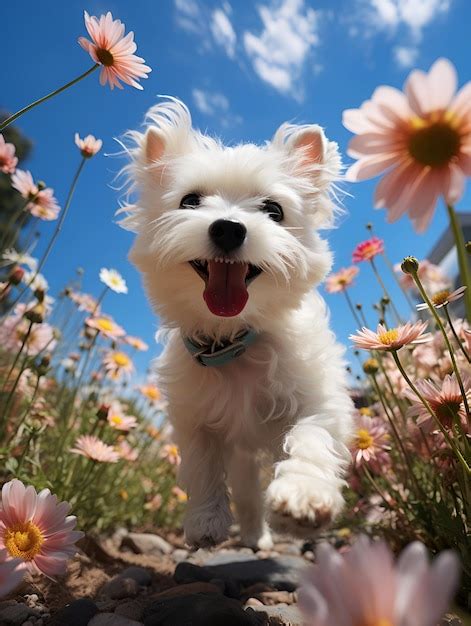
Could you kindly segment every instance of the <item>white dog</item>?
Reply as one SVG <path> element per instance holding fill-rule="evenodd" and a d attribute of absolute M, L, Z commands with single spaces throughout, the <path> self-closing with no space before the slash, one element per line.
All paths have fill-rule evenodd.
<path fill-rule="evenodd" d="M 336 143 L 327 141 L 320 126 L 281 125 L 272 141 L 261 147 L 247 143 L 230 148 L 192 128 L 190 113 L 182 102 L 170 99 L 149 109 L 146 134 L 132 132 L 131 164 L 126 168 L 139 197 L 135 205 L 129 207 L 124 226 L 138 234 L 129 257 L 142 273 L 146 289 L 168 339 L 157 368 L 182 456 L 180 480 L 190 496 L 184 525 L 187 541 L 194 546 L 214 545 L 226 540 L 232 519 L 225 476 L 230 484 L 245 545 L 267 549 L 271 545 L 270 528 L 297 536 L 310 536 L 334 517 L 342 507 L 343 474 L 350 458 L 346 447 L 351 429 L 352 404 L 347 393 L 342 350 L 329 329 L 326 304 L 313 289 L 331 268 L 331 254 L 316 230 L 332 223 L 333 211 L 330 189 L 341 167 Z M 259 450 L 269 451 L 276 460 L 274 475 L 263 499 L 257 459 Z"/>

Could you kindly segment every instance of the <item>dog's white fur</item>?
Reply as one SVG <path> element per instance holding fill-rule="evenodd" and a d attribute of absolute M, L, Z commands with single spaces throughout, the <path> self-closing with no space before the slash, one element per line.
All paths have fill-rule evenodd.
<path fill-rule="evenodd" d="M 130 207 L 123 226 L 138 233 L 129 258 L 143 274 L 145 287 L 168 338 L 158 366 L 159 379 L 169 404 L 169 413 L 182 454 L 180 479 L 189 496 L 185 522 L 186 541 L 195 546 L 214 545 L 226 539 L 232 519 L 226 483 L 227 475 L 241 525 L 243 542 L 263 549 L 272 545 L 268 526 L 298 536 L 308 536 L 335 516 L 342 507 L 343 474 L 350 458 L 346 445 L 351 431 L 352 404 L 347 392 L 342 350 L 329 329 L 328 312 L 320 295 L 313 291 L 331 267 L 331 253 L 316 231 L 332 222 L 334 205 L 330 196 L 331 186 L 339 174 L 340 162 L 336 143 L 327 141 L 320 126 L 281 125 L 271 142 L 262 147 L 247 143 L 230 148 L 192 128 L 190 113 L 181 102 L 171 99 L 150 108 L 146 133 L 130 132 L 133 143 L 128 173 L 139 196 L 135 205 Z M 235 317 L 219 317 L 210 312 L 202 297 L 203 281 L 188 263 L 194 259 L 209 259 L 221 255 L 210 241 L 207 228 L 218 218 L 237 220 L 246 225 L 248 236 L 242 247 L 230 254 L 231 258 L 258 266 L 264 271 L 249 285 L 249 299 L 243 311 Z M 201 367 L 183 346 L 182 335 L 219 339 L 237 334 L 250 326 L 261 334 L 246 353 L 221 367 Z M 258 476 L 257 453 L 261 449 L 273 454 L 276 462 L 274 476 L 263 499 Z M 285 219 L 278 224 L 259 208 L 267 197 L 282 205 Z M 181 197 L 193 192 L 202 194 L 201 205 L 194 209 L 179 208 Z"/>

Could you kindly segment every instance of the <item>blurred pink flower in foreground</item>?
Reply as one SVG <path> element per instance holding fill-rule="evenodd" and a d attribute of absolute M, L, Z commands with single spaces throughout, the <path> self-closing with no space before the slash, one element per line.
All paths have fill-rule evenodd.
<path fill-rule="evenodd" d="M 149 347 L 144 341 L 137 337 L 132 336 L 128 336 L 125 338 L 125 342 L 129 345 L 136 350 L 141 351 L 146 351 L 150 348 Z"/>
<path fill-rule="evenodd" d="M 116 463 L 120 457 L 118 453 L 114 449 L 114 448 L 106 444 L 94 435 L 82 435 L 75 441 L 75 447 L 70 450 L 73 453 L 81 455 L 94 461 L 101 462 Z"/>
<path fill-rule="evenodd" d="M 30 322 L 22 317 L 27 308 L 25 304 L 20 304 L 15 307 L 14 313 L 8 316 L 0 326 L 0 344 L 2 348 L 14 351 L 19 349 L 25 340 L 24 350 L 27 355 L 35 355 L 42 351 L 52 351 L 55 347 L 57 342 L 54 337 L 54 331 L 53 327 L 46 323 L 38 324 L 33 324 L 28 336 L 27 335 Z"/>
<path fill-rule="evenodd" d="M 134 41 L 134 33 L 130 32 L 124 37 L 125 25 L 119 20 L 114 20 L 111 11 L 99 18 L 89 15 L 85 10 L 84 15 L 85 25 L 92 42 L 82 36 L 78 40 L 80 46 L 89 53 L 94 62 L 103 66 L 100 75 L 100 85 L 108 83 L 112 89 L 116 86 L 122 90 L 121 81 L 141 90 L 144 88 L 134 79 L 146 78 L 151 69 L 144 64 L 144 59 L 134 55 L 137 47 Z"/>
<path fill-rule="evenodd" d="M 175 465 L 180 465 L 181 459 L 179 449 L 177 445 L 173 444 L 165 444 L 162 448 L 160 452 L 160 458 L 167 460 L 170 464 Z"/>
<path fill-rule="evenodd" d="M 126 440 L 121 440 L 117 445 L 115 449 L 121 458 L 128 461 L 133 462 L 137 460 L 138 456 L 138 451 L 130 446 Z"/>
<path fill-rule="evenodd" d="M 374 236 L 369 239 L 358 244 L 355 248 L 352 255 L 352 259 L 353 263 L 370 260 L 375 257 L 375 256 L 384 252 L 384 241 L 376 236 Z"/>
<path fill-rule="evenodd" d="M 108 316 L 100 316 L 96 317 L 90 317 L 85 320 L 85 324 L 89 327 L 97 330 L 104 336 L 111 339 L 116 339 L 122 337 L 126 334 L 125 330 L 117 324 Z"/>
<path fill-rule="evenodd" d="M 56 220 L 60 209 L 53 194 L 53 189 L 45 187 L 39 183 L 35 184 L 32 176 L 30 172 L 17 169 L 11 178 L 11 184 L 13 188 L 20 192 L 23 198 L 28 201 L 25 208 L 34 216 L 46 221 Z"/>
<path fill-rule="evenodd" d="M 429 380 L 416 381 L 415 385 L 420 393 L 427 401 L 442 425 L 448 428 L 452 427 L 455 418 L 458 417 L 466 427 L 466 412 L 461 391 L 455 374 L 445 376 L 444 380 L 439 383 Z M 405 395 L 412 403 L 407 412 L 407 417 L 417 418 L 416 424 L 428 431 L 439 429 L 436 422 L 427 409 L 414 393 L 410 389 L 406 389 Z M 463 383 L 465 394 L 467 399 L 471 404 L 471 380 L 464 377 Z"/>
<path fill-rule="evenodd" d="M 361 415 L 356 419 L 353 437 L 352 450 L 352 454 L 355 465 L 359 466 L 364 463 L 371 466 L 377 470 L 389 461 L 388 452 L 390 449 L 390 437 L 385 424 L 381 419 Z"/>
<path fill-rule="evenodd" d="M 102 146 L 102 140 L 95 138 L 92 134 L 88 135 L 83 139 L 80 138 L 78 133 L 75 133 L 75 143 L 80 150 L 83 157 L 86 158 L 90 158 L 99 152 Z"/>
<path fill-rule="evenodd" d="M 412 323 L 408 322 L 395 328 L 388 329 L 379 323 L 376 333 L 364 327 L 359 331 L 357 335 L 350 335 L 349 339 L 353 341 L 356 347 L 369 350 L 385 350 L 390 351 L 399 349 L 406 345 L 422 343 L 432 340 L 429 333 L 424 334 L 427 327 L 427 322 L 420 322 Z"/>
<path fill-rule="evenodd" d="M 18 586 L 23 579 L 24 575 L 24 570 L 21 566 L 21 559 L 8 559 L 8 552 L 3 548 L 0 552 L 0 599 L 11 592 L 14 588 Z"/>
<path fill-rule="evenodd" d="M 343 122 L 347 129 L 358 135 L 350 141 L 348 154 L 358 160 L 348 169 L 347 178 L 352 181 L 364 180 L 386 172 L 375 192 L 375 208 L 388 208 L 388 222 L 394 222 L 407 211 L 418 233 L 425 230 L 431 220 L 439 197 L 444 196 L 446 202 L 454 204 L 463 196 L 465 177 L 471 175 L 471 82 L 467 83 L 456 95 L 457 83 L 456 70 L 450 61 L 442 58 L 435 62 L 428 73 L 417 70 L 412 71 L 405 84 L 404 93 L 392 87 L 382 85 L 376 89 L 371 99 L 363 103 L 359 109 L 344 110 Z"/>
<path fill-rule="evenodd" d="M 6 174 L 11 174 L 15 171 L 18 159 L 15 155 L 15 146 L 11 143 L 7 143 L 4 138 L 2 134 L 0 134 L 0 171 Z"/>
<path fill-rule="evenodd" d="M 327 279 L 325 283 L 325 288 L 328 293 L 336 293 L 345 291 L 348 287 L 352 285 L 354 278 L 359 274 L 359 268 L 355 266 L 350 267 L 341 269 L 337 272 L 330 275 Z"/>
<path fill-rule="evenodd" d="M 109 425 L 115 429 L 123 431 L 128 431 L 137 426 L 137 420 L 135 416 L 130 416 L 125 414 L 122 407 L 121 403 L 117 401 L 112 403 L 108 412 L 107 420 Z"/>
<path fill-rule="evenodd" d="M 330 544 L 321 544 L 317 550 L 316 564 L 305 572 L 298 595 L 305 626 L 350 626 L 354 625 L 383 626 L 435 626 L 448 607 L 458 583 L 459 562 L 455 554 L 450 551 L 442 552 L 430 565 L 425 546 L 419 542 L 412 543 L 402 553 L 395 564 L 392 552 L 384 541 L 374 542 L 362 535 L 349 551 L 341 556 Z"/>
<path fill-rule="evenodd" d="M 42 573 L 50 577 L 65 573 L 67 560 L 76 553 L 75 542 L 83 537 L 83 533 L 73 530 L 76 524 L 76 517 L 67 515 L 71 506 L 66 502 L 58 502 L 57 497 L 46 488 L 37 494 L 32 486 L 26 487 L 19 480 L 15 479 L 3 485 L 1 497 L 0 516 L 0 549 L 6 549 L 10 559 L 19 558 L 22 562 L 21 567 L 33 573 Z"/>

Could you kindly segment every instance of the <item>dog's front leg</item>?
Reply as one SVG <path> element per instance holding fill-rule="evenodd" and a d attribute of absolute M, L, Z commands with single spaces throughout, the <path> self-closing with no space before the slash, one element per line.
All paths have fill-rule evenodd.
<path fill-rule="evenodd" d="M 184 529 L 187 543 L 196 548 L 214 546 L 228 538 L 228 531 L 232 521 L 226 484 L 221 444 L 216 437 L 202 430 L 198 430 L 188 434 L 180 444 L 182 459 L 179 477 L 181 482 L 188 494 L 188 504 L 184 522 Z"/>
<path fill-rule="evenodd" d="M 277 531 L 304 538 L 312 535 L 314 531 L 327 524 L 340 512 L 343 504 L 341 489 L 344 484 L 343 475 L 349 460 L 349 453 L 343 444 L 333 437 L 328 428 L 329 418 L 325 416 L 312 416 L 303 419 L 288 431 L 284 439 L 282 459 L 276 464 L 275 477 L 267 489 L 267 504 L 270 526 Z"/>

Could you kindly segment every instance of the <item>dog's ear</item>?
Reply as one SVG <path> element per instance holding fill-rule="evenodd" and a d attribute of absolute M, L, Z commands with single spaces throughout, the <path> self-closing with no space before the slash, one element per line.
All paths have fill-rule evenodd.
<path fill-rule="evenodd" d="M 307 127 L 303 127 L 289 135 L 286 139 L 285 147 L 290 152 L 299 156 L 300 162 L 305 165 L 324 164 L 326 155 L 327 141 L 323 129 L 317 125 L 311 125 Z"/>
<path fill-rule="evenodd" d="M 146 164 L 150 165 L 161 160 L 165 150 L 165 139 L 161 131 L 154 127 L 150 127 L 147 131 L 144 140 L 144 151 Z"/>

